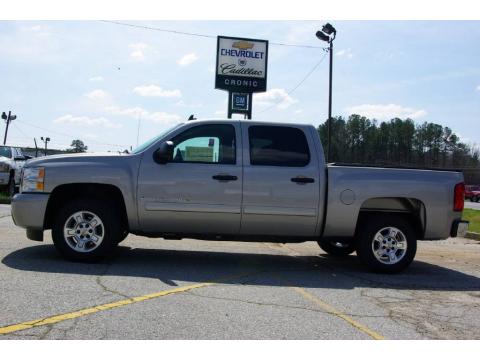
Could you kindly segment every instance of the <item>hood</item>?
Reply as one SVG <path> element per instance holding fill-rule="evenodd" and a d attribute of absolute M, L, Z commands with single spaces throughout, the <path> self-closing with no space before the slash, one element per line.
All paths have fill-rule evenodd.
<path fill-rule="evenodd" d="M 108 152 L 102 153 L 81 153 L 63 154 L 46 156 L 30 159 L 25 162 L 25 167 L 41 166 L 53 163 L 68 162 L 86 162 L 99 161 L 103 160 L 107 158 L 118 158 L 124 156 L 128 156 L 131 154 Z"/>

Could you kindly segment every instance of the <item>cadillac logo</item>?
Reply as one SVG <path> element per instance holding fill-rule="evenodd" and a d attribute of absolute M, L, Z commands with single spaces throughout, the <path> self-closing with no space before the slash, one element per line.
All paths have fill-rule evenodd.
<path fill-rule="evenodd" d="M 245 66 L 247 63 L 246 59 L 240 59 L 239 58 L 238 63 L 240 66 Z"/>

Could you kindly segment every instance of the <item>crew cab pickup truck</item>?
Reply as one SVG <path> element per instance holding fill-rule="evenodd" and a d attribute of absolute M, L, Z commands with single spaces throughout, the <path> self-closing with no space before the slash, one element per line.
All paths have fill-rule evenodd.
<path fill-rule="evenodd" d="M 15 191 L 15 187 L 20 186 L 20 180 L 21 170 L 23 166 L 25 161 L 28 157 L 23 154 L 21 149 L 19 148 L 8 146 L 0 146 L 0 188 L 3 188 L 9 195 L 13 196 Z"/>
<path fill-rule="evenodd" d="M 180 124 L 142 145 L 129 154 L 103 154 L 61 155 L 29 160 L 24 167 L 20 193 L 12 199 L 12 213 L 15 224 L 27 229 L 27 238 L 42 241 L 44 230 L 51 229 L 55 247 L 67 258 L 82 261 L 95 261 L 111 254 L 117 244 L 130 233 L 167 239 L 195 238 L 200 239 L 271 242 L 292 242 L 317 241 L 322 249 L 333 256 L 343 256 L 356 252 L 361 262 L 374 271 L 391 273 L 404 270 L 414 259 L 418 239 L 443 239 L 465 234 L 469 224 L 461 220 L 464 201 L 464 182 L 462 172 L 383 168 L 326 164 L 320 138 L 314 126 L 296 124 L 261 122 L 249 120 L 195 120 Z"/>

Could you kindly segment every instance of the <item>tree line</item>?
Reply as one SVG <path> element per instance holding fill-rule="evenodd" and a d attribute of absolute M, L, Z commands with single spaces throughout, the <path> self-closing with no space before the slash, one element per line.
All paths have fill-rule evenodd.
<path fill-rule="evenodd" d="M 450 128 L 438 124 L 425 122 L 417 125 L 413 120 L 395 118 L 385 122 L 380 122 L 358 115 L 353 114 L 346 119 L 340 116 L 332 118 L 331 129 L 331 145 L 330 162 L 343 162 L 382 166 L 404 166 L 445 169 L 447 168 L 463 170 L 467 184 L 480 184 L 480 149 L 477 145 L 465 144 L 460 139 Z M 328 121 L 317 127 L 326 153 L 328 144 Z"/>

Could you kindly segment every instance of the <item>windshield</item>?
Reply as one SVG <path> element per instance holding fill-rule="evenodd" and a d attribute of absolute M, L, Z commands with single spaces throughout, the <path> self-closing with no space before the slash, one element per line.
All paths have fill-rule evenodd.
<path fill-rule="evenodd" d="M 6 157 L 11 159 L 12 155 L 10 147 L 0 146 L 0 156 Z"/>
<path fill-rule="evenodd" d="M 159 140 L 159 139 L 176 129 L 182 125 L 182 123 L 178 124 L 177 124 L 171 128 L 163 132 L 151 139 L 139 146 L 132 151 L 132 154 L 137 154 L 143 151 Z"/>

